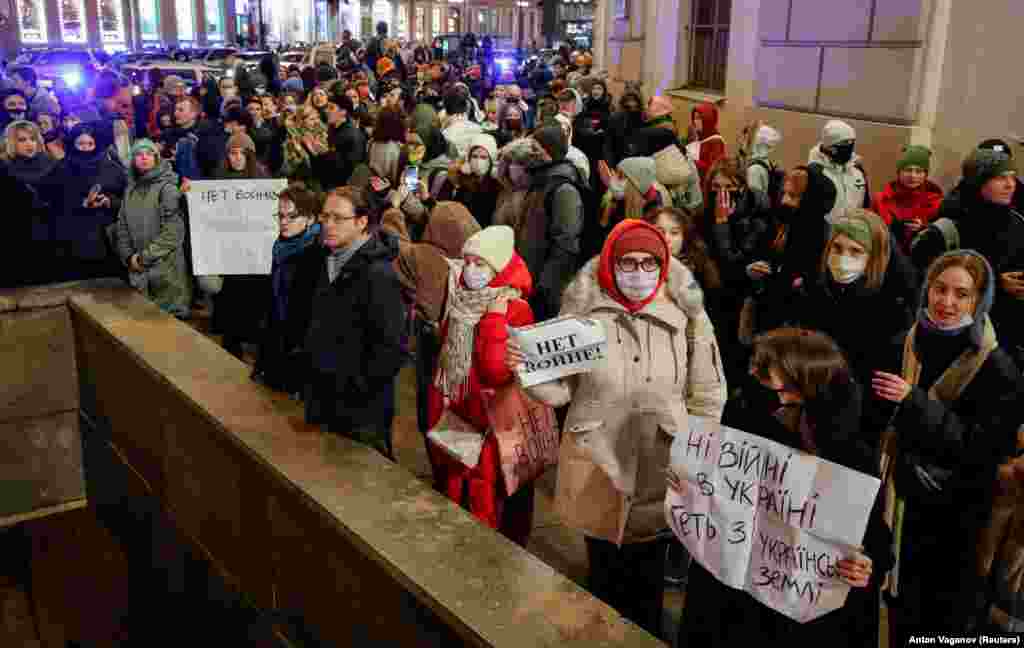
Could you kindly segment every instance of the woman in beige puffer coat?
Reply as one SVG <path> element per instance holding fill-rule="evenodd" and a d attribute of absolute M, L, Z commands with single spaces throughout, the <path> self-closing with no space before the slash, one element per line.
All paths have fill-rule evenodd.
<path fill-rule="evenodd" d="M 591 372 L 531 387 L 530 394 L 554 407 L 570 404 L 559 457 L 556 508 L 567 525 L 586 534 L 591 592 L 655 635 L 660 635 L 665 551 L 670 536 L 664 516 L 665 475 L 672 438 L 687 431 L 690 415 L 719 420 L 726 400 L 726 385 L 714 329 L 704 309 L 701 291 L 689 270 L 670 255 L 668 245 L 660 231 L 643 221 L 628 219 L 613 228 L 600 254 L 583 268 L 564 293 L 561 314 L 591 318 L 603 323 L 608 341 L 605 362 Z M 518 360 L 516 351 L 510 353 L 510 363 Z"/>

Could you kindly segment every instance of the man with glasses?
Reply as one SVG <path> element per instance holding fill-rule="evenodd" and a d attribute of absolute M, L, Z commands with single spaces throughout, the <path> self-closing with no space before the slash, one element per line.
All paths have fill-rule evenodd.
<path fill-rule="evenodd" d="M 397 238 L 378 230 L 379 215 L 370 211 L 363 191 L 353 187 L 342 187 L 328 192 L 319 217 L 322 245 L 308 249 L 300 260 L 289 308 L 289 328 L 305 331 L 304 347 L 310 370 L 304 387 L 306 422 L 326 424 L 328 430 L 370 445 L 389 458 L 393 458 L 390 431 L 394 410 L 395 378 L 405 360 L 402 343 L 405 330 L 405 312 L 398 279 L 391 265 L 399 251 Z"/>

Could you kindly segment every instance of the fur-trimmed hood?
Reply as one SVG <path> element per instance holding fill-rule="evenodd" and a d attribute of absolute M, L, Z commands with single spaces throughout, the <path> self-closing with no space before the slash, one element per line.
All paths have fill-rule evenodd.
<path fill-rule="evenodd" d="M 598 308 L 612 308 L 626 310 L 601 289 L 598 279 L 598 270 L 600 259 L 599 255 L 587 262 L 568 286 L 563 294 L 560 315 L 585 315 Z M 671 258 L 669 272 L 665 287 L 666 293 L 670 300 L 690 318 L 696 317 L 704 313 L 704 298 L 702 290 L 690 270 L 676 258 Z M 654 307 L 657 302 L 653 302 L 640 311 L 642 313 Z"/>

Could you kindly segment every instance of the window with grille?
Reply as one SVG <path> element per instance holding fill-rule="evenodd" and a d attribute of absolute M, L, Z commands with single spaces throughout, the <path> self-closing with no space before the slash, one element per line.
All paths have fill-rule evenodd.
<path fill-rule="evenodd" d="M 725 92 L 725 87 L 732 0 L 692 0 L 690 62 L 689 87 Z"/>

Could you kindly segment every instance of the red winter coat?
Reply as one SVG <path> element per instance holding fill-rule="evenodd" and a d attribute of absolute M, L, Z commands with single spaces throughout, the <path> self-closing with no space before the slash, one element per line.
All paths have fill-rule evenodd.
<path fill-rule="evenodd" d="M 487 312 L 477 325 L 474 342 L 474 355 L 465 395 L 461 401 L 449 404 L 450 409 L 461 418 L 483 431 L 490 426 L 481 393 L 482 389 L 492 389 L 506 385 L 516 379 L 505 363 L 508 326 L 520 327 L 534 323 L 532 311 L 526 300 L 532 293 L 532 279 L 524 261 L 518 254 L 514 254 L 511 261 L 490 283 L 490 287 L 510 286 L 520 290 L 522 298 L 509 301 L 507 315 Z M 498 529 L 502 518 L 502 505 L 505 498 L 500 467 L 499 454 L 494 435 L 487 436 L 476 468 L 470 470 L 441 451 L 431 447 L 437 469 L 441 474 L 436 476 L 449 498 L 462 505 L 464 489 L 468 484 L 468 507 L 471 513 L 491 528 Z M 440 418 L 444 410 L 443 395 L 432 383 L 428 398 L 429 426 L 433 427 Z M 523 534 L 528 534 L 529 529 L 501 530 L 514 539 Z M 441 325 L 441 343 L 442 353 L 448 330 L 448 322 L 446 318 Z"/>
<path fill-rule="evenodd" d="M 702 120 L 702 132 L 700 136 L 703 141 L 700 152 L 700 156 L 696 163 L 701 178 L 705 179 L 708 172 L 718 160 L 726 155 L 726 148 L 724 140 L 717 138 L 710 141 L 705 141 L 714 135 L 720 135 L 718 130 L 719 114 L 717 107 L 713 103 L 705 102 L 694 108 L 693 112 L 698 114 Z"/>
<path fill-rule="evenodd" d="M 873 201 L 873 208 L 887 225 L 891 227 L 902 245 L 907 246 L 915 232 L 903 228 L 902 224 L 909 221 L 919 220 L 926 224 L 934 219 L 943 200 L 942 188 L 927 179 L 920 189 L 912 191 L 905 188 L 897 181 L 890 181 L 882 191 L 876 194 Z"/>

